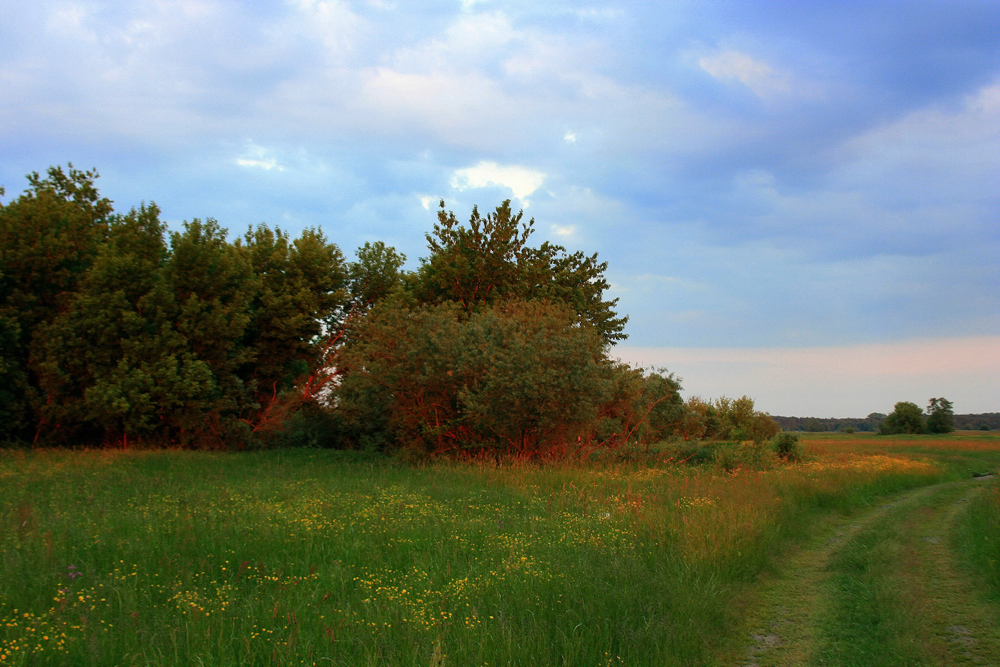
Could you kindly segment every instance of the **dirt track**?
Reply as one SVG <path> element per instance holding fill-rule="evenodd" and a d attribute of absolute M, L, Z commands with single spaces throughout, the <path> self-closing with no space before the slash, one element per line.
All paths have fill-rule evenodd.
<path fill-rule="evenodd" d="M 831 520 L 818 531 L 815 538 L 780 564 L 779 575 L 763 580 L 761 591 L 746 618 L 744 647 L 723 659 L 722 664 L 744 667 L 776 667 L 810 665 L 872 664 L 1000 666 L 1000 608 L 981 601 L 971 582 L 955 566 L 949 543 L 949 529 L 968 500 L 987 486 L 983 478 L 930 486 L 898 495 L 864 514 L 845 519 Z M 897 601 L 896 620 L 878 629 L 892 631 L 891 642 L 883 645 L 889 653 L 865 656 L 840 618 L 851 615 L 853 606 L 878 604 L 875 599 L 843 585 L 845 558 L 876 559 L 881 578 L 874 587 L 889 590 Z M 858 616 L 873 616 L 868 609 L 860 609 Z"/>

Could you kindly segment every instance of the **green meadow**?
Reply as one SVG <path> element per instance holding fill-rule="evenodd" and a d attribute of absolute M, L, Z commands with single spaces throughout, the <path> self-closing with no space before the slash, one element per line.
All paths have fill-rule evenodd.
<path fill-rule="evenodd" d="M 786 463 L 766 455 L 749 468 L 713 454 L 695 457 L 670 447 L 634 455 L 540 465 L 442 462 L 418 466 L 348 452 L 298 449 L 255 452 L 0 450 L 0 665 L 692 665 L 711 664 L 740 638 L 740 620 L 761 576 L 774 571 L 782 554 L 807 540 L 818 521 L 862 511 L 897 492 L 995 470 L 1000 466 L 1000 435 L 985 433 L 942 436 L 807 435 L 803 462 Z M 994 480 L 957 520 L 953 545 L 988 597 L 1000 600 L 1000 492 Z"/>

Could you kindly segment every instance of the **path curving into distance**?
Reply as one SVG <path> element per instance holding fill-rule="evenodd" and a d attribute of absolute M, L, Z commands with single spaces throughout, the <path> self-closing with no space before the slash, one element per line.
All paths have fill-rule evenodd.
<path fill-rule="evenodd" d="M 928 486 L 889 497 L 882 505 L 855 517 L 831 519 L 812 541 L 786 558 L 775 575 L 765 578 L 755 604 L 747 612 L 744 645 L 719 663 L 741 667 L 839 666 L 896 667 L 923 665 L 967 665 L 1000 667 L 1000 607 L 983 601 L 972 583 L 959 569 L 949 543 L 950 529 L 970 499 L 987 487 L 986 477 Z"/>

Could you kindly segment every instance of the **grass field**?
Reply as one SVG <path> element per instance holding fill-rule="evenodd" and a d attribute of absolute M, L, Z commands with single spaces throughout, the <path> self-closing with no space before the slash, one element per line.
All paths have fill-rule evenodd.
<path fill-rule="evenodd" d="M 415 468 L 318 449 L 232 454 L 180 451 L 0 451 L 0 665 L 704 665 L 736 638 L 737 621 L 759 578 L 785 549 L 806 539 L 818 517 L 867 508 L 881 496 L 1000 467 L 1000 436 L 968 433 L 941 437 L 807 436 L 803 463 L 783 464 L 768 459 L 758 470 L 675 464 L 668 452 L 636 462 L 607 461 L 531 467 L 443 463 Z M 983 586 L 1000 600 L 997 540 L 977 538 L 986 529 L 1000 531 L 1000 493 L 991 492 L 973 502 L 956 539 L 970 568 L 983 571 Z"/>

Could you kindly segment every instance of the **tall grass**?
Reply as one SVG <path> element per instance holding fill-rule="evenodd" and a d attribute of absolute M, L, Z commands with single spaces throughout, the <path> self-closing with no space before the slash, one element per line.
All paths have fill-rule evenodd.
<path fill-rule="evenodd" d="M 962 555 L 963 563 L 972 577 L 979 582 L 986 597 L 1000 602 L 1000 484 L 995 479 L 988 489 L 970 502 L 968 511 L 964 513 L 955 528 L 953 539 L 957 552 Z"/>
<path fill-rule="evenodd" d="M 817 513 L 849 510 L 884 494 L 941 479 L 944 469 L 924 458 L 895 453 L 865 454 L 832 445 L 803 463 L 754 470 L 680 466 L 667 462 L 501 466 L 440 463 L 414 469 L 374 460 L 351 460 L 336 452 L 299 450 L 238 454 L 190 452 L 0 452 L 0 664 L 149 665 L 528 665 L 699 664 L 733 633 L 736 597 L 788 542 L 805 536 Z"/>

